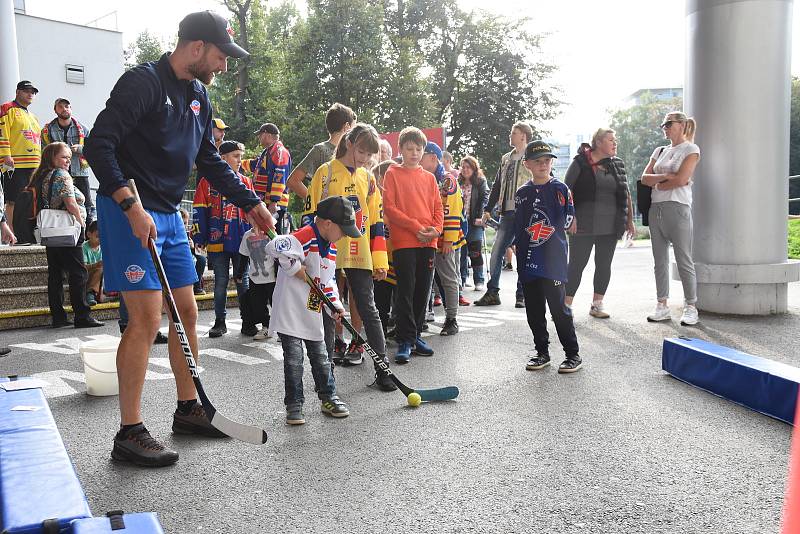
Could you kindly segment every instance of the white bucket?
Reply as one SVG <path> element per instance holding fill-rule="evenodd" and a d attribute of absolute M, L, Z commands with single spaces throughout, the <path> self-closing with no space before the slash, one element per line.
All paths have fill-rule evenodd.
<path fill-rule="evenodd" d="M 116 352 L 121 338 L 109 337 L 82 343 L 80 351 L 84 366 L 87 394 L 95 396 L 105 396 L 118 395 L 119 389 L 116 362 Z"/>

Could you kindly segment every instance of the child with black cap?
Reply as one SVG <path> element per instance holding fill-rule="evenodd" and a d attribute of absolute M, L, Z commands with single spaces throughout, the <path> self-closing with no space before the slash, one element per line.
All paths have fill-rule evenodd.
<path fill-rule="evenodd" d="M 339 300 L 335 281 L 336 253 L 335 243 L 345 235 L 355 239 L 361 236 L 351 202 L 340 196 L 331 196 L 318 203 L 313 222 L 288 235 L 276 237 L 267 247 L 267 254 L 278 260 L 279 268 L 273 298 L 273 316 L 270 323 L 270 331 L 279 333 L 284 353 L 286 424 L 299 425 L 305 422 L 303 411 L 303 343 L 307 351 L 318 396 L 322 402 L 321 412 L 336 418 L 348 417 L 349 410 L 336 393 L 335 381 L 324 339 L 323 314 L 326 307 L 316 293 L 306 282 L 307 273 L 339 310 L 333 317 L 338 323 L 345 312 Z"/>
<path fill-rule="evenodd" d="M 515 197 L 515 241 L 517 249 L 518 273 L 523 286 L 528 323 L 532 331 L 537 355 L 529 359 L 526 370 L 539 370 L 550 364 L 550 358 L 548 349 L 549 341 L 545 311 L 545 302 L 549 308 L 561 343 L 567 357 L 559 367 L 558 373 L 571 373 L 579 370 L 582 364 L 571 311 L 565 304 L 565 284 L 567 280 L 567 254 L 568 250 L 566 230 L 574 231 L 574 207 L 571 193 L 568 186 L 552 177 L 552 160 L 556 157 L 547 143 L 537 140 L 528 144 L 524 154 L 524 165 L 533 174 L 533 178 L 517 190 Z"/>

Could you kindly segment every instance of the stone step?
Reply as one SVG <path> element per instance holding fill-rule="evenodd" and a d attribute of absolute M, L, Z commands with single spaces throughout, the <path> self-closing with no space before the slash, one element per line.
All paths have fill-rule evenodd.
<path fill-rule="evenodd" d="M 11 267 L 22 267 L 47 265 L 45 248 L 37 245 L 27 245 L 25 246 L 0 246 L 0 267 L 6 268 Z"/>
<path fill-rule="evenodd" d="M 50 325 L 52 321 L 49 308 L 45 307 L 27 308 L 0 311 L 0 331 L 9 330 L 20 328 L 39 327 Z M 102 303 L 92 308 L 92 316 L 98 320 L 115 321 L 119 316 L 119 301 Z M 205 295 L 195 296 L 199 310 L 205 310 L 213 309 L 213 294 L 209 293 Z M 235 290 L 228 291 L 227 308 L 232 309 L 238 308 L 238 300 Z M 71 306 L 65 306 L 66 313 L 71 314 L 72 310 Z"/>
<path fill-rule="evenodd" d="M 0 289 L 13 288 L 24 286 L 46 286 L 48 278 L 48 269 L 45 264 L 40 266 L 18 267 L 0 267 Z"/>

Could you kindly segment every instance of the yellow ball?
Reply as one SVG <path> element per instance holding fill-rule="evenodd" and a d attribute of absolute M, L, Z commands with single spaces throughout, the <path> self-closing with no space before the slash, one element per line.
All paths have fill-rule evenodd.
<path fill-rule="evenodd" d="M 408 395 L 407 400 L 409 405 L 413 407 L 419 406 L 420 405 L 422 401 L 421 397 L 418 393 L 414 392 L 413 392 Z"/>

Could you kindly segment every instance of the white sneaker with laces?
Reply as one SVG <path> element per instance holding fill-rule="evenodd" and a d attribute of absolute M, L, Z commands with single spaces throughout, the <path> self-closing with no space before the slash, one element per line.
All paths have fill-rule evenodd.
<path fill-rule="evenodd" d="M 671 318 L 670 311 L 669 307 L 666 304 L 659 302 L 656 307 L 654 312 L 646 317 L 649 322 L 658 322 L 668 320 Z"/>
<path fill-rule="evenodd" d="M 479 291 L 481 292 L 485 290 L 485 285 L 482 283 L 477 283 L 476 285 L 475 283 L 474 291 Z"/>
<path fill-rule="evenodd" d="M 691 304 L 686 304 L 684 307 L 683 312 L 680 323 L 685 326 L 689 326 L 697 324 L 699 320 L 699 314 L 697 309 L 695 305 Z"/>
<path fill-rule="evenodd" d="M 265 327 L 260 330 L 253 337 L 254 340 L 264 340 L 270 338 L 269 331 L 268 333 L 268 328 Z"/>

